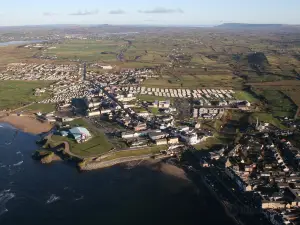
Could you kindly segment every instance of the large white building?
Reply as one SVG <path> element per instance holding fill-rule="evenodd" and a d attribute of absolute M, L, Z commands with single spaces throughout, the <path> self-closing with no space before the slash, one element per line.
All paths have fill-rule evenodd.
<path fill-rule="evenodd" d="M 198 139 L 198 135 L 194 132 L 188 132 L 184 133 L 181 133 L 180 136 L 182 140 L 183 140 L 190 145 L 194 145 L 199 143 L 201 141 Z"/>

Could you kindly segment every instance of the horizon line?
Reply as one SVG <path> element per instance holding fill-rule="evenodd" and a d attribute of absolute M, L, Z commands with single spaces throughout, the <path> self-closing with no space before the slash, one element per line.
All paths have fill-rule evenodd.
<path fill-rule="evenodd" d="M 300 24 L 277 23 L 247 23 L 231 22 L 227 22 L 229 23 L 209 24 L 119 24 L 99 23 L 90 23 L 84 24 L 72 23 L 68 23 L 48 24 L 35 24 L 15 25 L 0 25 L 0 28 L 5 27 L 28 27 L 41 26 L 39 27 L 46 26 L 147 26 L 174 27 L 214 27 L 227 24 L 232 24 L 232 25 L 236 24 L 243 25 L 279 25 L 296 26 L 300 26 Z"/>

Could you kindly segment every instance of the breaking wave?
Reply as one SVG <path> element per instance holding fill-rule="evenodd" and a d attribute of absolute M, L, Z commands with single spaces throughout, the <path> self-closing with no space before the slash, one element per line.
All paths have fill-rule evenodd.
<path fill-rule="evenodd" d="M 79 201 L 84 199 L 84 196 L 80 196 L 80 197 L 74 199 L 75 201 Z"/>
<path fill-rule="evenodd" d="M 55 202 L 60 200 L 60 197 L 55 195 L 56 194 L 52 194 L 48 200 L 47 200 L 46 204 L 51 204 Z"/>
<path fill-rule="evenodd" d="M 22 165 L 24 161 L 21 161 L 15 164 L 12 165 L 14 166 L 18 166 Z"/>
<path fill-rule="evenodd" d="M 6 207 L 6 204 L 7 202 L 15 197 L 15 194 L 10 192 L 10 190 L 5 190 L 1 192 L 0 193 L 0 216 L 9 211 L 8 210 Z"/>

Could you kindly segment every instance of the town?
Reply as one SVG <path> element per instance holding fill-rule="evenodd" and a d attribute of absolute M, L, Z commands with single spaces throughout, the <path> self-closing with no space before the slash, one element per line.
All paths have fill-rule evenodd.
<path fill-rule="evenodd" d="M 10 64 L 0 78 L 4 80 L 50 80 L 54 82 L 49 87 L 36 89 L 33 94 L 38 95 L 48 92 L 50 97 L 37 103 L 42 104 L 56 103 L 56 111 L 48 113 L 37 112 L 37 119 L 53 123 L 62 122 L 58 132 L 51 139 L 72 137 L 79 145 L 90 142 L 97 137 L 86 127 L 64 125 L 82 118 L 97 129 L 104 132 L 111 143 L 111 152 L 136 151 L 146 148 L 155 149 L 156 156 L 178 156 L 185 151 L 195 149 L 195 146 L 213 138 L 215 134 L 213 130 L 202 127 L 203 121 L 220 119 L 224 117 L 227 111 L 247 112 L 254 109 L 249 101 L 235 98 L 235 91 L 231 89 L 186 89 L 154 88 L 141 86 L 141 81 L 155 77 L 152 69 L 134 70 L 126 70 L 118 74 L 105 71 L 101 74 L 94 72 L 87 72 L 86 64 L 81 68 L 70 65 L 58 65 Z M 231 149 L 227 146 L 219 151 L 210 152 L 208 155 L 197 158 L 199 170 L 203 180 L 212 190 L 222 193 L 219 197 L 227 208 L 232 209 L 232 201 L 239 201 L 239 207 L 246 207 L 246 212 L 262 213 L 274 224 L 291 223 L 298 220 L 299 190 L 300 176 L 297 171 L 300 150 L 294 147 L 287 139 L 293 132 L 284 131 L 267 124 L 257 122 L 250 132 L 246 132 Z M 92 155 L 93 162 L 87 163 L 86 168 L 98 168 L 97 163 L 103 163 L 103 155 Z M 80 153 L 69 153 L 73 156 L 80 157 Z M 245 191 L 252 194 L 243 196 Z M 236 218 L 243 219 L 242 214 Z M 178 104 L 178 98 L 183 100 Z"/>
<path fill-rule="evenodd" d="M 72 138 L 79 145 L 91 142 L 99 137 L 86 127 L 77 125 L 67 125 L 71 121 L 77 121 L 82 118 L 95 129 L 104 133 L 110 145 L 109 154 L 113 152 L 139 151 L 146 148 L 155 149 L 146 152 L 146 158 L 150 152 L 158 157 L 165 156 L 179 156 L 185 151 L 193 151 L 194 147 L 214 137 L 215 131 L 203 127 L 206 121 L 220 120 L 225 117 L 228 111 L 246 113 L 255 109 L 249 101 L 235 97 L 235 90 L 229 89 L 218 89 L 154 88 L 142 86 L 142 81 L 155 77 L 152 69 L 145 69 L 125 70 L 120 73 L 114 73 L 111 66 L 104 69 L 102 73 L 95 72 L 85 64 L 80 67 L 66 65 L 10 64 L 0 77 L 3 80 L 46 80 L 54 82 L 48 87 L 35 89 L 34 94 L 38 96 L 48 92 L 50 97 L 36 103 L 41 105 L 52 103 L 56 105 L 56 111 L 45 113 L 39 111 L 36 115 L 39 120 L 61 125 L 59 129 L 51 138 L 61 140 Z M 274 224 L 295 224 L 298 220 L 299 192 L 300 175 L 298 171 L 300 150 L 294 147 L 288 139 L 298 127 L 291 131 L 281 130 L 267 123 L 257 121 L 257 124 L 251 124 L 234 145 L 228 146 L 200 157 L 195 154 L 197 164 L 187 167 L 194 172 L 199 173 L 203 181 L 216 193 L 227 208 L 232 209 L 232 203 L 237 201 L 240 208 L 248 212 L 260 215 L 264 214 L 266 218 Z M 102 166 L 104 157 L 102 153 L 97 153 L 84 157 L 87 162 L 84 169 L 98 168 L 97 163 Z M 80 152 L 75 153 L 69 152 L 73 157 L 82 157 Z M 243 212 L 235 218 L 243 220 Z"/>
<path fill-rule="evenodd" d="M 38 88 L 33 93 L 38 96 L 48 92 L 50 97 L 36 103 L 43 104 L 55 103 L 57 111 L 43 115 L 39 113 L 39 118 L 49 122 L 55 122 L 62 119 L 64 121 L 80 117 L 88 118 L 91 121 L 96 121 L 100 118 L 113 123 L 118 123 L 123 129 L 115 130 L 114 135 L 118 135 L 128 143 L 129 147 L 133 147 L 143 146 L 151 144 L 160 145 L 172 145 L 182 143 L 193 145 L 198 144 L 212 136 L 212 132 L 208 132 L 201 129 L 201 125 L 198 119 L 210 119 L 221 118 L 225 111 L 231 109 L 248 111 L 251 110 L 251 103 L 242 99 L 233 98 L 234 90 L 220 89 L 163 89 L 140 86 L 141 81 L 153 77 L 153 71 L 149 69 L 137 70 L 127 70 L 117 74 L 105 72 L 101 75 L 94 72 L 86 72 L 86 65 L 81 68 L 77 68 L 72 65 L 58 65 L 10 64 L 0 77 L 0 79 L 7 80 L 50 80 L 54 82 L 47 88 Z M 193 121 L 194 125 L 191 127 L 178 123 L 179 115 L 178 111 L 182 111 L 185 106 L 181 104 L 175 104 L 175 100 L 181 98 L 187 103 L 186 116 Z M 61 115 L 68 115 L 70 118 L 65 117 L 61 118 Z"/>
<path fill-rule="evenodd" d="M 261 220 L 266 218 L 273 224 L 298 224 L 299 218 L 299 185 L 300 181 L 299 174 L 299 157 L 300 149 L 294 146 L 292 137 L 294 132 L 299 132 L 299 124 L 295 122 L 293 126 L 297 128 L 292 131 L 281 130 L 269 124 L 261 123 L 257 122 L 257 124 L 252 125 L 249 131 L 244 133 L 234 145 L 230 147 L 224 147 L 220 149 L 197 157 L 200 161 L 200 165 L 194 165 L 198 170 L 206 184 L 215 191 L 227 208 L 238 214 L 237 219 L 239 222 L 246 218 L 252 217 Z M 196 170 L 191 166 L 190 170 Z M 264 214 L 264 218 L 260 217 Z"/>

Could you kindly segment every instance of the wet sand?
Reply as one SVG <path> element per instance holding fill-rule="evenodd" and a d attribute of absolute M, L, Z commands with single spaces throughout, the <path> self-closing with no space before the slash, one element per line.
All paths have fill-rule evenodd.
<path fill-rule="evenodd" d="M 126 163 L 124 164 L 128 166 L 126 167 L 132 167 L 132 168 L 140 165 L 143 166 L 144 166 L 152 170 L 160 172 L 164 174 L 178 178 L 182 180 L 189 181 L 189 180 L 186 175 L 184 170 L 174 165 L 169 164 L 164 162 L 160 159 L 150 159 L 146 160 L 140 161 L 135 161 L 128 163 Z"/>
<path fill-rule="evenodd" d="M 30 116 L 24 116 L 10 115 L 8 116 L 4 116 L 0 117 L 0 122 L 7 123 L 25 132 L 35 134 L 39 134 L 44 132 L 48 132 L 52 127 L 52 125 L 48 123 L 47 122 L 43 123 L 39 121 L 34 117 Z"/>
<path fill-rule="evenodd" d="M 154 159 L 148 159 L 150 160 L 145 160 L 140 163 L 139 165 L 137 161 L 125 164 L 130 168 L 134 168 L 139 166 L 147 168 L 151 170 L 155 173 L 157 172 L 161 174 L 163 174 L 162 179 L 158 179 L 158 181 L 157 181 L 161 187 L 162 188 L 167 191 L 171 194 L 175 194 L 180 193 L 184 190 L 189 189 L 195 191 L 196 191 L 196 188 L 192 181 L 188 178 L 184 170 L 176 166 L 166 163 L 161 160 Z"/>

